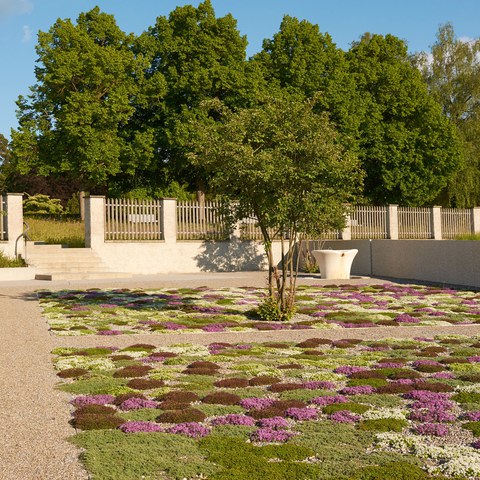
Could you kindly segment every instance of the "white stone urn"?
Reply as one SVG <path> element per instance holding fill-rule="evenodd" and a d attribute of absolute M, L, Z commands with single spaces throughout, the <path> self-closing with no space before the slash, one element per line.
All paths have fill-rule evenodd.
<path fill-rule="evenodd" d="M 352 264 L 355 257 L 358 252 L 358 249 L 349 249 L 347 250 L 314 250 L 311 252 L 316 261 L 320 271 L 322 279 L 349 279 Z"/>

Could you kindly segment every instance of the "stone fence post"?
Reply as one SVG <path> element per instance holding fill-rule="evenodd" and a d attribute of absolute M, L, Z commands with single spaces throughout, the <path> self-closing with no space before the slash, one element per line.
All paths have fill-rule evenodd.
<path fill-rule="evenodd" d="M 399 238 L 398 215 L 398 205 L 388 205 L 387 210 L 387 238 L 396 240 Z"/>
<path fill-rule="evenodd" d="M 161 229 L 165 243 L 176 243 L 177 239 L 177 198 L 163 198 L 162 201 L 162 210 Z"/>
<path fill-rule="evenodd" d="M 105 196 L 85 196 L 85 247 L 94 249 L 101 246 L 105 243 Z"/>
<path fill-rule="evenodd" d="M 6 254 L 10 256 L 21 255 L 24 259 L 26 254 L 25 249 L 25 239 L 20 238 L 23 232 L 23 193 L 7 193 L 7 206 L 6 229 L 8 241 L 8 248 Z"/>
<path fill-rule="evenodd" d="M 480 207 L 473 207 L 471 211 L 471 215 L 472 219 L 471 221 L 472 225 L 472 233 L 475 234 L 480 234 Z"/>
<path fill-rule="evenodd" d="M 440 240 L 442 239 L 442 230 L 441 211 L 441 207 L 439 206 L 433 206 L 431 209 L 431 219 L 432 237 L 433 239 Z"/>

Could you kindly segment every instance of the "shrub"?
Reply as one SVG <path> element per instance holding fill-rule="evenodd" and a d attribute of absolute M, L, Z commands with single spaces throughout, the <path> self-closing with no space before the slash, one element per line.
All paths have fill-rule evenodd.
<path fill-rule="evenodd" d="M 156 347 L 155 345 L 138 343 L 139 344 L 134 344 L 124 348 L 121 350 L 122 352 L 131 351 L 150 351 L 155 349 Z"/>
<path fill-rule="evenodd" d="M 46 215 L 59 215 L 63 212 L 63 208 L 60 199 L 51 199 L 49 195 L 39 194 L 32 195 L 26 194 L 27 196 L 23 202 L 23 208 L 24 214 L 29 215 Z"/>
<path fill-rule="evenodd" d="M 352 478 L 351 480 L 426 480 L 432 478 L 419 467 L 405 462 L 392 462 L 379 466 L 370 466 L 361 468 Z"/>
<path fill-rule="evenodd" d="M 247 415 L 257 420 L 267 418 L 281 417 L 284 416 L 286 409 L 284 408 L 271 406 L 263 409 L 256 410 L 256 409 L 248 411 Z"/>
<path fill-rule="evenodd" d="M 414 368 L 419 372 L 426 373 L 434 373 L 443 371 L 447 370 L 443 366 L 439 365 L 419 365 Z"/>
<path fill-rule="evenodd" d="M 419 352 L 422 354 L 435 354 L 444 353 L 448 352 L 448 349 L 444 347 L 436 346 L 432 346 L 424 348 Z"/>
<path fill-rule="evenodd" d="M 216 370 L 220 369 L 220 366 L 213 362 L 205 361 L 197 361 L 187 365 L 187 369 L 205 369 Z"/>
<path fill-rule="evenodd" d="M 161 395 L 155 398 L 155 400 L 160 401 L 173 401 L 183 403 L 189 403 L 199 401 L 200 397 L 196 393 L 188 391 L 182 390 L 176 391 L 171 391 Z"/>
<path fill-rule="evenodd" d="M 113 377 L 116 378 L 126 378 L 141 377 L 145 376 L 148 372 L 152 370 L 152 367 L 145 365 L 133 365 L 131 366 L 126 366 L 121 369 L 114 372 Z"/>
<path fill-rule="evenodd" d="M 74 412 L 73 416 L 81 416 L 86 414 L 90 414 L 107 415 L 107 414 L 114 415 L 116 412 L 115 408 L 104 405 L 98 405 L 94 404 L 92 405 L 87 405 L 80 407 Z"/>
<path fill-rule="evenodd" d="M 82 376 L 88 373 L 88 370 L 81 368 L 71 368 L 60 371 L 56 374 L 61 378 L 77 378 Z"/>
<path fill-rule="evenodd" d="M 238 405 L 242 398 L 237 395 L 226 392 L 214 392 L 204 397 L 202 400 L 203 403 L 211 404 L 230 405 Z"/>
<path fill-rule="evenodd" d="M 315 348 L 321 345 L 330 345 L 332 344 L 332 340 L 319 338 L 311 338 L 297 344 L 296 346 L 300 348 Z"/>
<path fill-rule="evenodd" d="M 389 384 L 382 386 L 378 387 L 377 389 L 377 393 L 382 394 L 395 394 L 406 393 L 410 392 L 416 388 L 413 385 L 407 384 L 389 383 Z"/>
<path fill-rule="evenodd" d="M 22 267 L 26 266 L 26 265 L 25 261 L 21 258 L 12 258 L 5 256 L 0 250 L 0 268 L 9 268 Z"/>
<path fill-rule="evenodd" d="M 472 434 L 476 437 L 480 437 L 480 421 L 474 421 L 470 422 L 467 422 L 462 425 L 462 429 L 463 428 L 472 432 Z"/>
<path fill-rule="evenodd" d="M 207 417 L 204 413 L 197 409 L 191 408 L 181 410 L 174 410 L 161 413 L 156 419 L 157 422 L 166 423 L 179 423 L 198 422 L 202 422 Z"/>
<path fill-rule="evenodd" d="M 247 379 L 243 378 L 230 378 L 226 379 L 220 380 L 214 383 L 214 386 L 222 388 L 243 388 L 249 386 L 249 382 Z"/>
<path fill-rule="evenodd" d="M 383 371 L 379 370 L 365 370 L 367 371 L 362 371 L 354 372 L 349 375 L 350 379 L 385 379 L 387 378 L 387 374 Z"/>
<path fill-rule="evenodd" d="M 365 420 L 360 423 L 358 427 L 361 430 L 383 432 L 387 432 L 391 431 L 396 432 L 401 432 L 409 423 L 405 420 L 390 418 L 382 418 L 380 419 L 371 419 Z"/>
<path fill-rule="evenodd" d="M 179 410 L 186 409 L 190 407 L 190 403 L 186 402 L 181 402 L 170 400 L 165 400 L 167 401 L 163 401 L 158 404 L 158 408 L 162 410 Z"/>
<path fill-rule="evenodd" d="M 138 398 L 144 400 L 148 399 L 143 394 L 135 393 L 131 393 L 121 394 L 116 396 L 114 401 L 113 402 L 114 405 L 118 406 L 122 404 L 125 401 L 132 398 Z"/>
<path fill-rule="evenodd" d="M 348 387 L 363 386 L 370 386 L 376 388 L 383 386 L 388 385 L 388 383 L 385 379 L 379 378 L 368 378 L 366 379 L 356 379 L 350 380 L 347 384 Z"/>
<path fill-rule="evenodd" d="M 133 389 L 142 390 L 147 390 L 161 387 L 166 384 L 161 380 L 150 379 L 138 378 L 134 378 L 127 383 L 127 386 Z"/>
<path fill-rule="evenodd" d="M 326 406 L 322 408 L 322 413 L 329 415 L 339 411 L 347 410 L 353 413 L 362 414 L 369 410 L 369 407 L 364 405 L 352 402 L 342 403 L 331 404 Z"/>
<path fill-rule="evenodd" d="M 280 382 L 282 381 L 278 378 L 273 376 L 258 376 L 250 379 L 248 383 L 249 383 L 249 386 L 257 386 L 270 385 L 275 384 Z"/>
<path fill-rule="evenodd" d="M 119 416 L 107 414 L 83 414 L 81 415 L 77 415 L 73 418 L 71 423 L 76 429 L 87 430 L 112 429 L 116 428 L 126 422 L 125 420 Z"/>
<path fill-rule="evenodd" d="M 291 364 L 285 364 L 277 366 L 278 369 L 302 369 L 304 368 L 302 365 L 294 363 L 289 363 Z M 274 376 L 273 378 L 275 378 Z"/>
<path fill-rule="evenodd" d="M 218 372 L 217 371 L 216 369 L 208 368 L 203 368 L 197 367 L 199 368 L 188 368 L 181 373 L 185 374 L 190 375 L 195 375 L 210 376 L 214 375 Z"/>
<path fill-rule="evenodd" d="M 304 388 L 303 387 L 303 385 L 299 383 L 276 383 L 274 384 L 269 386 L 268 389 L 269 390 L 276 393 L 281 392 L 295 390 Z"/>
<path fill-rule="evenodd" d="M 480 393 L 472 392 L 461 392 L 452 396 L 452 400 L 462 404 L 475 403 L 480 403 Z"/>

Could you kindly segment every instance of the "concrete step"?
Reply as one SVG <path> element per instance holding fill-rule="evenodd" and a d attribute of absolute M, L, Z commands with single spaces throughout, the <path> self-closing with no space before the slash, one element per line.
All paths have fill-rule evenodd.
<path fill-rule="evenodd" d="M 78 280 L 120 278 L 129 278 L 133 275 L 125 272 L 110 272 L 103 264 L 100 258 L 89 248 L 68 248 L 58 245 L 43 244 L 39 242 L 28 242 L 27 247 L 27 262 L 37 268 L 35 279 L 40 280 Z"/>
<path fill-rule="evenodd" d="M 88 272 L 65 272 L 43 273 L 37 273 L 34 279 L 39 280 L 53 281 L 56 280 L 78 280 L 103 279 L 126 278 L 131 278 L 133 274 L 122 272 L 103 272 L 105 271 L 97 272 L 92 271 Z"/>

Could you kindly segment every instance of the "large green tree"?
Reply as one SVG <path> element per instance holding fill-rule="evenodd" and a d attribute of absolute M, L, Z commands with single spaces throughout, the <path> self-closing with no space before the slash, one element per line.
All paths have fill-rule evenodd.
<path fill-rule="evenodd" d="M 480 39 L 464 40 L 457 38 L 452 24 L 445 24 L 438 30 L 436 43 L 432 46 L 431 55 L 423 54 L 417 58 L 431 93 L 441 105 L 445 114 L 457 127 L 462 143 L 462 148 L 465 159 L 463 167 L 458 170 L 443 193 L 447 202 L 459 207 L 471 207 L 480 204 Z"/>
<path fill-rule="evenodd" d="M 246 37 L 240 35 L 235 19 L 230 15 L 217 19 L 210 0 L 205 0 L 196 8 L 190 5 L 176 8 L 168 17 L 161 16 L 156 19 L 155 25 L 142 35 L 137 44 L 138 51 L 146 53 L 150 64 L 146 72 L 147 79 L 160 74 L 165 79 L 167 88 L 164 100 L 161 104 L 150 102 L 139 113 L 141 120 L 151 126 L 156 131 L 155 142 L 157 155 L 156 166 L 167 170 L 170 178 L 188 182 L 195 189 L 204 190 L 208 180 L 201 165 L 192 165 L 188 158 L 188 147 L 185 142 L 186 126 L 191 122 L 201 122 L 203 117 L 199 112 L 201 102 L 208 99 L 217 98 L 234 108 L 245 105 L 254 94 L 262 80 L 246 62 Z M 155 96 L 156 92 L 152 89 L 151 93 Z"/>
<path fill-rule="evenodd" d="M 153 132 L 147 129 L 133 130 L 128 126 L 135 111 L 135 102 L 141 100 L 140 91 L 146 63 L 142 55 L 135 55 L 132 48 L 134 37 L 126 34 L 117 26 L 113 16 L 102 13 L 97 7 L 88 12 L 80 14 L 75 24 L 70 20 L 57 20 L 48 32 L 39 32 L 37 48 L 38 64 L 35 70 L 37 83 L 31 88 L 31 94 L 26 98 L 20 98 L 18 102 L 19 129 L 12 132 L 12 143 L 18 172 L 25 173 L 34 169 L 42 175 L 70 173 L 75 172 L 86 184 L 96 188 L 107 185 L 110 179 L 120 174 L 134 175 L 137 168 L 144 168 L 153 158 Z"/>
<path fill-rule="evenodd" d="M 361 126 L 360 157 L 366 173 L 365 186 L 365 196 L 372 202 L 377 204 L 396 203 L 409 206 L 425 205 L 434 201 L 461 163 L 459 145 L 454 126 L 443 113 L 441 107 L 429 93 L 420 73 L 408 55 L 406 44 L 401 40 L 391 35 L 386 36 L 365 34 L 360 41 L 353 44 L 348 54 L 350 70 L 355 76 L 357 86 L 366 104 L 366 114 Z"/>
<path fill-rule="evenodd" d="M 307 99 L 317 95 L 316 110 L 326 112 L 340 133 L 343 143 L 351 149 L 356 147 L 360 126 L 364 113 L 363 102 L 357 91 L 353 75 L 349 72 L 344 52 L 335 45 L 329 34 L 320 32 L 318 25 L 286 15 L 283 19 L 278 32 L 274 34 L 272 39 L 264 39 L 262 51 L 253 57 L 252 63 L 260 65 L 268 82 L 288 91 L 303 95 Z"/>
<path fill-rule="evenodd" d="M 235 222 L 252 215 L 257 219 L 262 235 L 269 266 L 269 296 L 260 309 L 267 318 L 288 319 L 293 311 L 298 265 L 295 261 L 295 250 L 307 236 L 314 236 L 331 229 L 342 228 L 345 222 L 346 205 L 353 201 L 361 185 L 362 175 L 357 157 L 343 148 L 339 143 L 338 134 L 325 114 L 314 113 L 315 100 L 304 101 L 288 96 L 267 99 L 259 106 L 232 112 L 217 100 L 206 105 L 207 112 L 216 111 L 216 120 L 191 125 L 192 141 L 192 161 L 201 165 L 210 173 L 212 190 L 229 200 L 230 212 Z M 282 267 L 278 269 L 272 246 L 274 236 L 281 236 L 282 254 Z"/>

